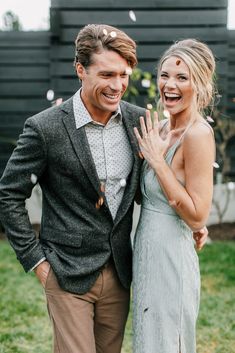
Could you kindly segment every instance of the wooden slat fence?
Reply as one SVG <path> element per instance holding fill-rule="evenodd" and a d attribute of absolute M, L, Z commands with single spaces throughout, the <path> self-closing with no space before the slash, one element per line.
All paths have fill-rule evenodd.
<path fill-rule="evenodd" d="M 49 51 L 50 43 L 50 32 L 0 32 L 0 175 L 1 175 L 14 146 L 9 140 L 16 140 L 21 131 L 26 118 L 48 107 L 49 103 L 46 99 L 46 93 L 50 85 L 49 71 L 50 67 Z"/>
<path fill-rule="evenodd" d="M 219 87 L 222 98 L 219 106 L 227 108 L 227 113 L 234 116 L 235 110 L 235 104 L 232 100 L 235 96 L 235 31 L 227 31 L 227 0 L 199 0 L 195 1 L 183 0 L 98 0 L 51 0 L 51 32 L 0 32 L 0 136 L 17 139 L 26 118 L 31 115 L 51 105 L 46 99 L 46 93 L 49 88 L 54 89 L 56 98 L 61 97 L 65 99 L 72 95 L 80 86 L 73 67 L 74 51 L 74 40 L 79 30 L 88 23 L 106 23 L 122 29 L 137 41 L 139 66 L 142 70 L 150 71 L 155 78 L 157 61 L 167 47 L 176 40 L 193 37 L 208 43 L 216 56 Z M 6 143 L 0 143 L 0 176 L 12 149 L 12 144 Z M 140 86 L 139 104 L 146 104 L 146 89 Z M 133 10 L 137 21 L 131 19 L 129 11 Z"/>
<path fill-rule="evenodd" d="M 144 1 L 136 0 L 103 0 L 99 1 L 93 0 L 88 1 L 84 0 L 52 0 L 51 9 L 52 24 L 51 28 L 55 44 L 51 56 L 54 62 L 52 73 L 52 84 L 58 96 L 68 97 L 78 88 L 79 84 L 72 66 L 74 53 L 74 41 L 79 29 L 88 23 L 106 23 L 122 29 L 128 33 L 138 43 L 138 51 L 139 67 L 143 70 L 150 71 L 155 77 L 155 70 L 158 59 L 167 47 L 176 40 L 189 37 L 193 37 L 207 42 L 217 57 L 217 62 L 220 91 L 223 95 L 221 104 L 225 103 L 226 97 L 228 68 L 227 63 L 227 53 L 228 49 L 227 36 L 227 0 L 201 0 L 194 2 L 183 0 L 176 1 L 170 0 L 148 0 Z M 130 10 L 134 11 L 136 21 L 131 20 L 129 14 Z M 146 91 L 142 87 L 141 94 L 146 98 Z M 144 99 L 139 99 L 140 105 Z"/>

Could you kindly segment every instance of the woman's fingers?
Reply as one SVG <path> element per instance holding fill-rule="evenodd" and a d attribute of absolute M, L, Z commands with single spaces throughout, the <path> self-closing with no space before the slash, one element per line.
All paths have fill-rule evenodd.
<path fill-rule="evenodd" d="M 137 128 L 135 126 L 134 128 L 134 132 L 137 139 L 140 144 L 141 141 L 141 137 Z"/>
<path fill-rule="evenodd" d="M 153 123 L 153 128 L 157 130 L 158 132 L 159 125 L 158 114 L 155 110 L 154 112 Z"/>
<path fill-rule="evenodd" d="M 140 118 L 140 124 L 142 133 L 142 137 L 145 138 L 146 138 L 148 134 L 145 123 L 144 118 L 142 115 Z"/>
<path fill-rule="evenodd" d="M 146 110 L 146 122 L 147 132 L 149 133 L 153 128 L 152 120 L 151 118 L 151 114 L 149 110 Z"/>
<path fill-rule="evenodd" d="M 139 144 L 140 151 L 138 153 L 139 156 L 142 160 L 144 157 L 141 151 L 142 149 L 141 145 L 142 139 L 137 128 L 135 126 L 134 128 L 134 132 L 136 137 Z"/>

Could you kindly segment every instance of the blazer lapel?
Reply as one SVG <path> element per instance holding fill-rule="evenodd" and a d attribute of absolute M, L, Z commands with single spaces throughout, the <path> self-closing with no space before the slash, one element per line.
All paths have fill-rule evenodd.
<path fill-rule="evenodd" d="M 89 179 L 96 190 L 100 193 L 100 184 L 93 159 L 92 157 L 84 127 L 76 129 L 75 120 L 73 109 L 72 98 L 65 102 L 61 108 L 66 114 L 63 118 L 63 122 L 65 126 L 76 154 L 80 161 Z"/>

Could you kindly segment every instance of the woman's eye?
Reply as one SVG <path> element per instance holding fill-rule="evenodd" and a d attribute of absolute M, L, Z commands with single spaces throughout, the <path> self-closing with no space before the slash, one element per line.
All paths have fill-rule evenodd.
<path fill-rule="evenodd" d="M 161 77 L 166 78 L 168 76 L 165 74 L 161 74 Z"/>
<path fill-rule="evenodd" d="M 188 79 L 184 76 L 180 76 L 179 79 L 182 81 L 184 81 Z"/>

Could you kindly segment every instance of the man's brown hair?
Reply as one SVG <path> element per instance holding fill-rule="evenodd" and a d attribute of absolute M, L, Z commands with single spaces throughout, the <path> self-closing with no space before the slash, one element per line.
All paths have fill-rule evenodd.
<path fill-rule="evenodd" d="M 137 63 L 136 49 L 136 45 L 135 41 L 130 38 L 127 34 L 120 30 L 114 27 L 108 25 L 100 24 L 90 24 L 81 29 L 75 41 L 75 56 L 74 65 L 78 63 L 82 64 L 84 68 L 88 68 L 92 63 L 92 54 L 101 52 L 103 50 L 111 50 L 117 52 L 122 58 L 126 59 L 131 68 L 135 67 Z"/>

